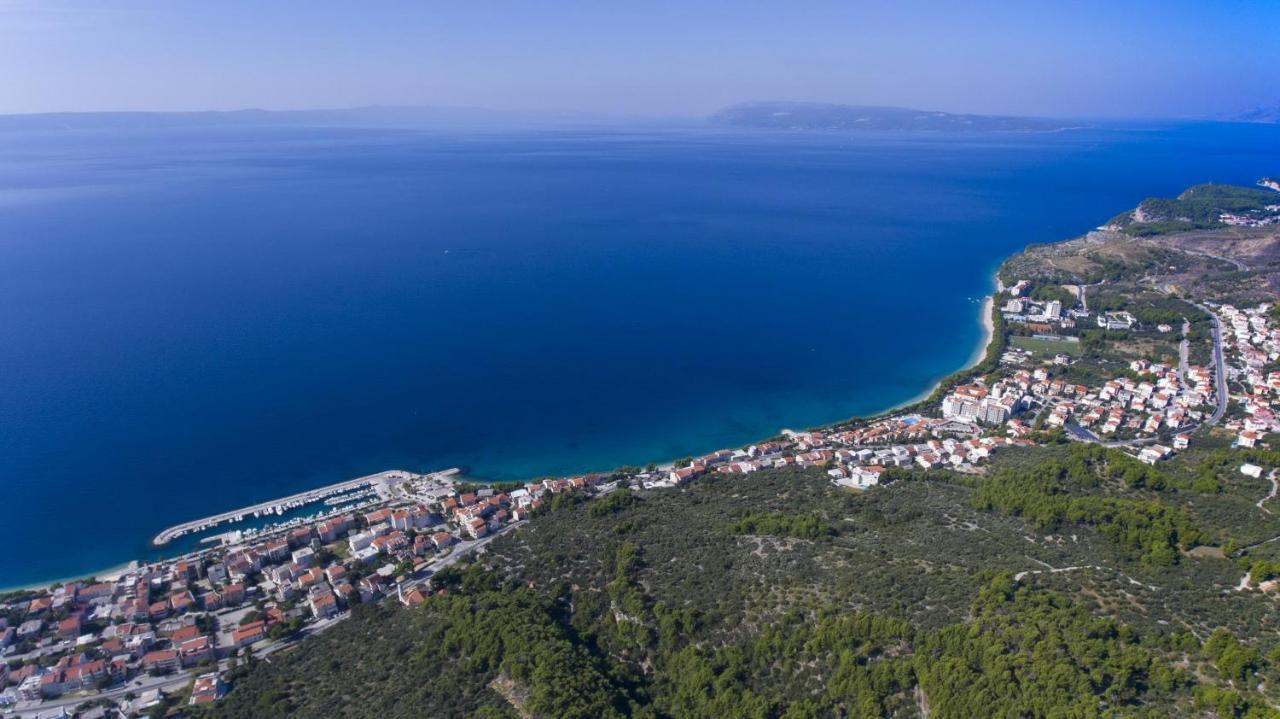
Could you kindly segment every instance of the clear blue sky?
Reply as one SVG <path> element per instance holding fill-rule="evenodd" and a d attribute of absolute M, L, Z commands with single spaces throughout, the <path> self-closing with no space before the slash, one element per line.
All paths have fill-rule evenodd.
<path fill-rule="evenodd" d="M 700 114 L 734 102 L 761 98 L 903 105 L 942 110 L 1056 115 L 1203 116 L 1280 103 L 1280 0 L 1053 2 L 1014 0 L 1005 3 L 845 0 L 711 1 L 450 0 L 445 2 L 331 2 L 327 0 L 0 0 L 0 113 L 81 110 L 161 110 L 336 107 L 373 104 L 414 104 L 662 115 Z"/>

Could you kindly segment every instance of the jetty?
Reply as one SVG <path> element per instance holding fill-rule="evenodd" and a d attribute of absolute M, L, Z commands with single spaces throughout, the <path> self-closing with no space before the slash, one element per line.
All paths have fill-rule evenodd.
<path fill-rule="evenodd" d="M 178 524 L 161 531 L 151 542 L 156 546 L 162 546 L 189 533 L 205 531 L 226 522 L 240 522 L 247 516 L 260 516 L 270 514 L 282 514 L 287 511 L 314 502 L 326 500 L 336 495 L 363 489 L 371 489 L 380 494 L 389 493 L 389 486 L 392 482 L 410 479 L 421 475 L 403 470 L 388 470 L 381 472 L 310 490 L 285 497 L 266 501 L 257 504 Z"/>

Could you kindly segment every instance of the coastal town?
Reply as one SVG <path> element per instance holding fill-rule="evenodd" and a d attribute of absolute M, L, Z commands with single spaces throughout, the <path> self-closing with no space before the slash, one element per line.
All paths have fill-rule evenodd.
<path fill-rule="evenodd" d="M 0 709 L 26 716 L 69 716 L 76 707 L 140 716 L 180 699 L 191 706 L 219 700 L 236 669 L 339 621 L 357 604 L 394 601 L 412 608 L 433 591 L 432 574 L 482 548 L 490 539 L 535 518 L 541 506 L 559 494 L 603 494 L 623 488 L 641 492 L 676 487 L 711 473 L 746 479 L 757 470 L 792 466 L 822 468 L 835 485 L 863 491 L 881 484 L 892 470 L 923 469 L 975 473 L 994 451 L 1041 442 L 1046 431 L 1063 430 L 1075 441 L 1110 442 L 1153 464 L 1188 444 L 1190 431 L 1211 417 L 1216 403 L 1215 368 L 1132 361 L 1125 376 L 1093 386 L 1064 380 L 1058 373 L 1076 360 L 1064 352 L 1037 355 L 1005 348 L 996 372 L 966 378 L 931 400 L 887 416 L 803 432 L 784 431 L 778 438 L 737 449 L 724 449 L 667 466 L 491 487 L 467 485 L 453 471 L 430 474 L 393 471 L 288 498 L 285 509 L 307 501 L 351 499 L 351 504 L 247 531 L 234 530 L 214 535 L 215 543 L 173 560 L 134 566 L 111 577 L 65 583 L 46 591 L 21 592 L 0 607 Z M 1233 396 L 1249 415 L 1230 422 L 1245 447 L 1276 426 L 1276 403 L 1280 401 L 1280 373 L 1261 371 L 1280 354 L 1280 330 L 1269 328 L 1265 306 L 1241 311 L 1225 305 L 1217 313 L 1230 330 L 1228 376 L 1240 390 Z M 1134 330 L 1138 322 L 1125 312 L 1091 315 L 1082 303 L 1064 310 L 1059 301 L 1039 302 L 1024 295 L 1030 285 L 1021 281 L 997 293 L 1004 322 L 1029 327 L 1038 342 L 1071 344 L 1069 332 L 1090 323 L 1116 331 Z M 156 538 L 160 544 L 189 531 L 207 531 L 254 513 L 282 512 L 282 504 L 269 502 L 168 529 Z"/>
<path fill-rule="evenodd" d="M 1188 448 L 1205 429 L 1229 433 L 1234 448 L 1264 447 L 1266 435 L 1280 430 L 1280 328 L 1272 303 L 1192 303 L 1089 307 L 1106 283 L 1080 284 L 1005 276 L 983 307 L 987 352 L 962 371 L 941 381 L 928 397 L 896 411 L 806 431 L 790 431 L 744 447 L 723 449 L 663 465 L 517 483 L 471 483 L 456 469 L 431 473 L 391 470 L 174 525 L 155 536 L 156 546 L 198 536 L 191 550 L 169 560 L 140 563 L 90 579 L 0 594 L 0 714 L 25 717 L 161 716 L 182 714 L 183 708 L 217 702 L 250 666 L 340 622 L 361 604 L 394 603 L 413 608 L 441 588 L 434 580 L 452 565 L 482 553 L 489 542 L 537 518 L 550 504 L 621 491 L 666 491 L 709 476 L 744 482 L 761 470 L 795 467 L 824 472 L 832 485 L 851 491 L 871 491 L 909 472 L 942 471 L 980 476 L 993 454 L 1022 447 L 1079 442 L 1100 444 L 1154 466 Z M 1268 469 L 1275 496 L 1275 471 L 1242 461 L 1238 471 L 1257 479 Z"/>
<path fill-rule="evenodd" d="M 1280 370 L 1273 369 L 1276 357 L 1280 355 L 1280 327 L 1273 322 L 1267 306 L 1238 309 L 1230 305 L 1221 305 L 1215 309 L 1220 322 L 1229 331 L 1224 339 L 1226 374 L 1230 400 L 1240 412 L 1224 421 L 1224 427 L 1236 433 L 1235 446 L 1250 448 L 1258 446 L 1266 434 L 1280 430 Z"/>

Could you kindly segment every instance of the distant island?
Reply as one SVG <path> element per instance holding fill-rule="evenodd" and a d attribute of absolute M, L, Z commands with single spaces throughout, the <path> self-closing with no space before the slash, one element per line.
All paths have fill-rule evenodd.
<path fill-rule="evenodd" d="M 1232 116 L 1228 120 L 1236 122 L 1256 123 L 1271 124 L 1280 123 L 1280 105 L 1274 105 L 1270 106 L 1262 106 L 1251 109 Z"/>
<path fill-rule="evenodd" d="M 765 101 L 744 103 L 724 108 L 712 116 L 712 121 L 718 124 L 739 127 L 775 129 L 839 131 L 861 130 L 872 131 L 994 132 L 1049 132 L 1079 127 L 1080 123 L 1057 119 L 991 115 L 963 114 L 895 107 L 793 102 Z"/>

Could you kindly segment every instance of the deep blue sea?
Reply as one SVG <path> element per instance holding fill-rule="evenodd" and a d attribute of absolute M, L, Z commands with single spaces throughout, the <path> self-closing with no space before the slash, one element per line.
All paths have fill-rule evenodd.
<path fill-rule="evenodd" d="M 667 127 L 469 133 L 284 128 L 0 133 L 0 587 L 66 577 L 154 554 L 148 539 L 172 523 L 386 468 L 437 469 L 460 464 L 482 478 L 523 478 L 666 460 L 877 410 L 910 400 L 971 358 L 980 339 L 979 304 L 999 260 L 1026 245 L 1080 234 L 1149 195 L 1167 195 L 1204 180 L 1245 183 L 1280 171 L 1280 127 L 1236 125 L 1176 125 L 984 136 L 798 134 Z"/>

